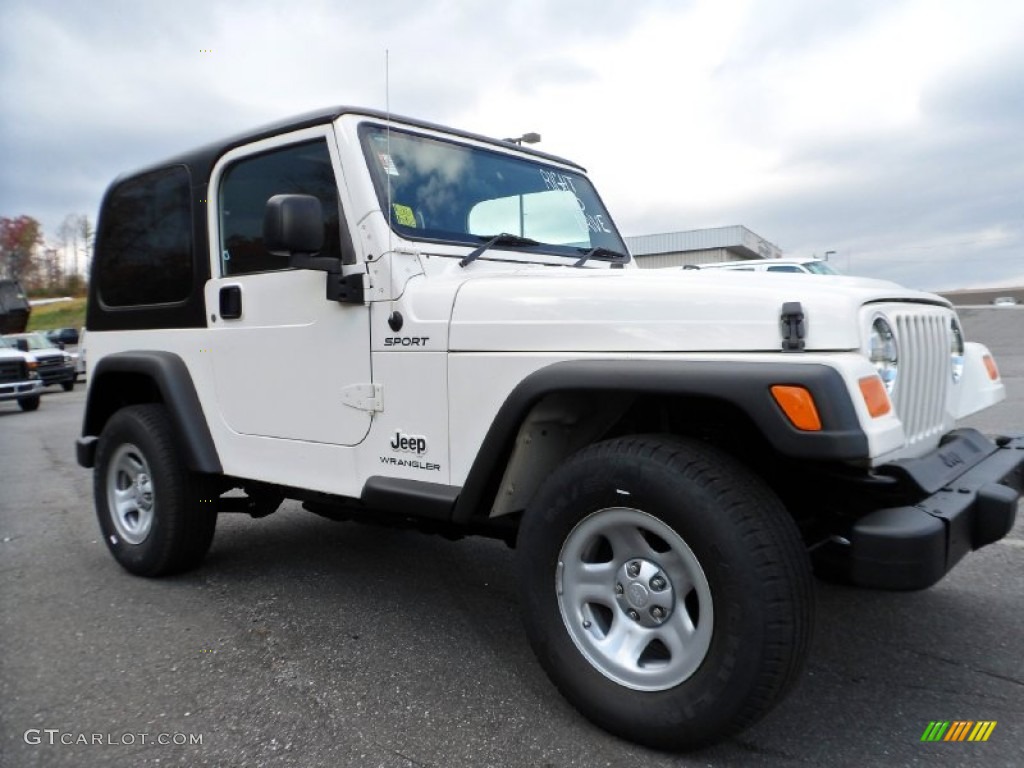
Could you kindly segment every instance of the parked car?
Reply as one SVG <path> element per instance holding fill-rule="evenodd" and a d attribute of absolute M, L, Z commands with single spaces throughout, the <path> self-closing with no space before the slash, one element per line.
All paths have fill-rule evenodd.
<path fill-rule="evenodd" d="M 711 263 L 696 265 L 685 265 L 682 269 L 715 270 L 740 271 L 782 273 L 804 273 L 826 275 L 838 275 L 842 274 L 826 262 L 811 258 L 795 258 L 793 259 L 762 259 Z"/>
<path fill-rule="evenodd" d="M 80 335 L 78 329 L 72 327 L 49 330 L 45 332 L 47 338 L 56 344 L 75 345 L 79 344 Z"/>
<path fill-rule="evenodd" d="M 50 341 L 45 335 L 39 332 L 31 332 L 20 334 L 13 334 L 6 337 L 14 342 L 18 349 L 31 354 L 36 360 L 38 364 L 37 371 L 45 386 L 60 384 L 64 391 L 71 391 L 74 386 L 76 374 L 74 362 L 71 355 Z"/>
<path fill-rule="evenodd" d="M 997 307 L 1010 307 L 1017 306 L 1018 302 L 1016 298 L 1012 296 L 1004 296 L 1000 297 L 996 297 L 993 301 L 993 305 Z"/>
<path fill-rule="evenodd" d="M 15 400 L 23 411 L 33 411 L 38 408 L 44 386 L 37 371 L 38 364 L 33 356 L 19 350 L 15 343 L 0 336 L 0 401 Z"/>

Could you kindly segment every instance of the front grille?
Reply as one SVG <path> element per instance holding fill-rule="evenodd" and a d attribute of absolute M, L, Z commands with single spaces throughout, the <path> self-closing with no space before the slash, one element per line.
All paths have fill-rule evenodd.
<path fill-rule="evenodd" d="M 898 311 L 889 316 L 895 321 L 899 360 L 899 373 L 893 398 L 896 411 L 903 423 L 908 445 L 931 438 L 943 431 L 948 390 L 951 384 L 950 335 L 950 316 L 946 311 L 919 309 L 915 311 Z"/>
<path fill-rule="evenodd" d="M 0 383 L 10 383 L 24 381 L 28 378 L 28 374 L 27 367 L 23 360 L 16 359 L 14 360 L 0 360 Z"/>
<path fill-rule="evenodd" d="M 60 369 L 63 365 L 63 357 L 37 357 L 38 367 L 39 371 L 50 370 Z"/>

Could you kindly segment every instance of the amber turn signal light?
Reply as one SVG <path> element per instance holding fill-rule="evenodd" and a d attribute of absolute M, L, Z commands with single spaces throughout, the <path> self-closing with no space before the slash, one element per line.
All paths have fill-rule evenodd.
<path fill-rule="evenodd" d="M 859 386 L 869 413 L 874 419 L 891 412 L 892 408 L 885 386 L 881 379 L 877 375 L 865 377 L 859 380 Z"/>
<path fill-rule="evenodd" d="M 999 374 L 995 361 L 991 355 L 984 355 L 983 360 L 990 379 L 994 381 L 998 380 Z"/>
<path fill-rule="evenodd" d="M 811 393 L 803 387 L 787 385 L 775 385 L 771 387 L 771 392 L 775 400 L 794 426 L 802 431 L 820 431 L 822 427 L 821 421 Z"/>

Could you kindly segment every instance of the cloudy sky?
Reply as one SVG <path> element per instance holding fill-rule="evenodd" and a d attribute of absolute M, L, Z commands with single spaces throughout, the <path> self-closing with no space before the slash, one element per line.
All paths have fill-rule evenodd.
<path fill-rule="evenodd" d="M 0 15 L 0 216 L 36 216 L 52 240 L 66 213 L 86 213 L 94 220 L 103 188 L 118 173 L 264 122 L 335 103 L 385 107 L 385 51 L 389 51 L 391 111 L 500 137 L 536 130 L 544 138 L 539 148 L 574 159 L 588 168 L 625 236 L 743 224 L 792 255 L 825 254 L 844 271 L 892 279 L 925 289 L 1024 284 L 1024 2 L 1013 0 L 522 0 L 507 3 L 460 0 L 248 0 L 4 0 Z"/>

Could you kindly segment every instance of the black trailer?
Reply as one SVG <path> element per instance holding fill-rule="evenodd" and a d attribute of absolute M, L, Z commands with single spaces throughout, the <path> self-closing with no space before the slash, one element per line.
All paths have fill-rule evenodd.
<path fill-rule="evenodd" d="M 5 279 L 0 279 L 0 333 L 4 334 L 25 332 L 28 323 L 31 307 L 26 295 L 19 282 L 15 280 Z"/>

